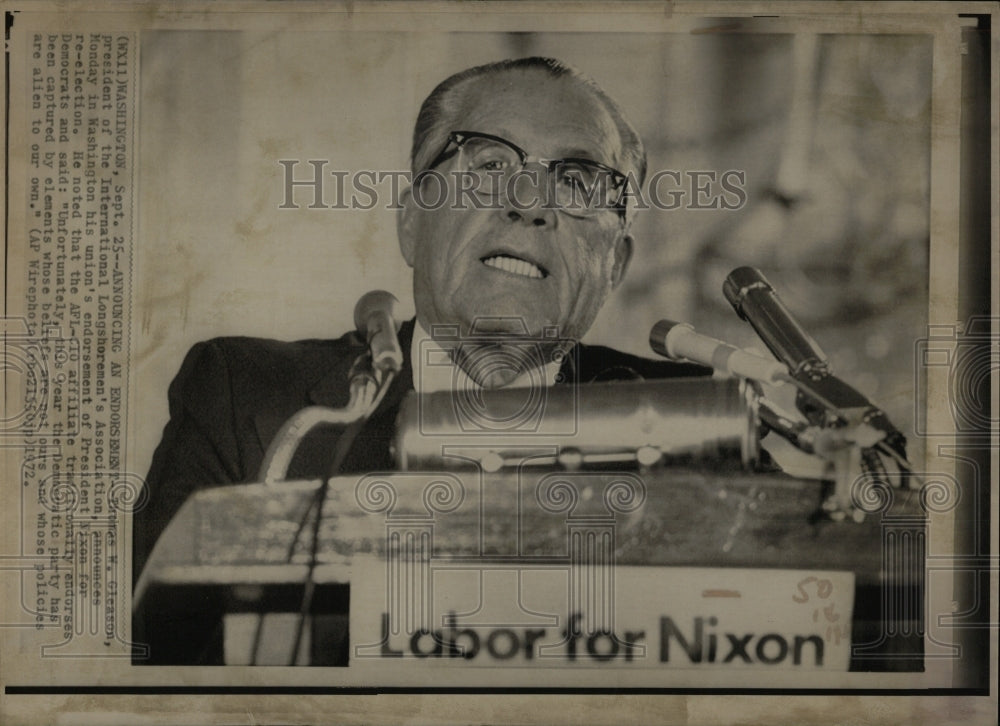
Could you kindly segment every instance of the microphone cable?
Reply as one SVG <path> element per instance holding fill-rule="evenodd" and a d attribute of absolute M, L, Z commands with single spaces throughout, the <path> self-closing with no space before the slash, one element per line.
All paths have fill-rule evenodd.
<path fill-rule="evenodd" d="M 305 628 L 305 624 L 312 606 L 316 587 L 315 572 L 319 562 L 318 556 L 323 509 L 328 494 L 331 479 L 339 474 L 344 461 L 354 442 L 364 425 L 378 408 L 396 378 L 396 371 L 387 369 L 376 395 L 365 413 L 346 427 L 337 442 L 328 477 L 323 479 L 303 517 L 303 524 L 311 512 L 315 512 L 312 522 L 308 567 L 303 583 L 303 592 L 288 665 L 295 665 Z M 297 539 L 303 529 L 300 525 L 289 551 L 290 559 Z"/>

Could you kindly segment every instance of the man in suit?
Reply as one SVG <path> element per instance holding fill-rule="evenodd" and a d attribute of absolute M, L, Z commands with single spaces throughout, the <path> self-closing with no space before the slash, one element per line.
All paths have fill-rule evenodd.
<path fill-rule="evenodd" d="M 641 140 L 613 101 L 594 82 L 555 60 L 530 58 L 475 67 L 446 79 L 425 100 L 415 126 L 412 153 L 413 184 L 402 194 L 398 223 L 399 249 L 412 270 L 416 319 L 403 324 L 399 339 L 405 355 L 403 369 L 338 466 L 340 473 L 393 469 L 389 447 L 401 399 L 411 390 L 428 392 L 452 385 L 498 388 L 542 379 L 547 384 L 569 385 L 601 379 L 656 378 L 707 373 L 703 367 L 644 359 L 602 347 L 575 343 L 586 333 L 610 293 L 622 282 L 632 254 L 630 184 L 642 184 L 647 166 Z M 356 359 L 365 353 L 365 341 L 355 332 L 337 339 L 292 342 L 226 337 L 195 346 L 169 389 L 170 417 L 147 479 L 148 505 L 135 515 L 135 569 L 139 572 L 159 534 L 195 488 L 256 481 L 266 449 L 285 420 L 307 405 L 346 406 L 349 374 Z M 339 427 L 319 427 L 302 444 L 289 467 L 288 478 L 329 477 Z M 420 344 L 432 339 L 451 353 L 455 368 L 445 371 L 414 364 Z M 505 355 L 504 347 L 523 345 L 525 334 L 541 352 L 539 359 Z M 478 365 L 484 353 L 508 364 Z M 443 188 L 449 203 L 435 204 Z M 448 341 L 437 334 L 441 329 L 452 332 Z M 475 342 L 485 334 L 487 350 Z"/>

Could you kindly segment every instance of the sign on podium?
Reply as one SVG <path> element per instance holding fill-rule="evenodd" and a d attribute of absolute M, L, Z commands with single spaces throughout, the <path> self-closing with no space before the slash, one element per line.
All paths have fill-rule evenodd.
<path fill-rule="evenodd" d="M 542 471 L 526 467 L 513 471 L 389 472 L 311 481 L 229 486 L 204 490 L 190 498 L 161 537 L 136 587 L 136 640 L 149 644 L 149 662 L 248 665 L 324 665 L 371 671 L 382 685 L 408 682 L 416 669 L 441 669 L 443 682 L 476 666 L 511 668 L 515 683 L 531 686 L 533 669 L 613 668 L 635 674 L 638 683 L 656 673 L 662 686 L 674 671 L 776 671 L 921 670 L 924 521 L 916 493 L 897 491 L 869 499 L 864 521 L 833 521 L 819 514 L 825 486 L 782 475 L 669 468 L 646 471 Z"/>

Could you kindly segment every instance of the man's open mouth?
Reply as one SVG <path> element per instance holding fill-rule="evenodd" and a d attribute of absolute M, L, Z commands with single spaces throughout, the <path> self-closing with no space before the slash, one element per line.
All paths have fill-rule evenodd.
<path fill-rule="evenodd" d="M 535 279 L 541 279 L 548 276 L 548 271 L 533 262 L 505 254 L 497 254 L 482 258 L 483 264 L 512 274 Z"/>

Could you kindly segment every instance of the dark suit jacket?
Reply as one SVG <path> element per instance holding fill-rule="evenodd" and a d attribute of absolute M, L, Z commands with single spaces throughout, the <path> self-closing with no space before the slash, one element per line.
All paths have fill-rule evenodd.
<path fill-rule="evenodd" d="M 170 418 L 156 452 L 146 482 L 148 503 L 136 513 L 134 521 L 134 579 L 138 576 L 155 541 L 185 500 L 199 488 L 256 481 L 264 453 L 282 424 L 302 407 L 316 405 L 338 408 L 347 405 L 349 372 L 356 358 L 365 351 L 365 341 L 354 332 L 337 339 L 288 342 L 249 338 L 219 338 L 198 344 L 190 351 L 169 389 Z M 409 354 L 414 325 L 411 320 L 400 328 L 400 342 L 405 355 L 404 367 L 379 406 L 357 436 L 339 471 L 343 473 L 395 469 L 390 453 L 396 415 L 404 395 L 414 388 Z M 560 379 L 564 383 L 703 375 L 712 372 L 703 366 L 653 360 L 625 354 L 606 347 L 580 344 L 563 362 Z M 288 479 L 313 479 L 330 477 L 331 455 L 342 427 L 320 426 L 303 441 L 288 470 Z"/>

